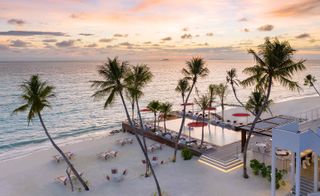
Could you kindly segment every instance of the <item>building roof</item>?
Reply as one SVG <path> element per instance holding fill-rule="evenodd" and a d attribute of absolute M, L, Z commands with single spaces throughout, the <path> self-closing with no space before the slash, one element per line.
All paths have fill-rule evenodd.
<path fill-rule="evenodd" d="M 280 115 L 272 117 L 269 118 L 263 119 L 257 122 L 253 131 L 253 133 L 267 136 L 272 137 L 272 129 L 279 126 L 295 121 L 299 122 L 303 122 L 304 120 L 304 119 L 293 117 L 291 116 Z M 244 125 L 240 126 L 236 126 L 236 130 L 240 130 L 249 131 L 251 127 L 252 123 L 251 123 Z"/>

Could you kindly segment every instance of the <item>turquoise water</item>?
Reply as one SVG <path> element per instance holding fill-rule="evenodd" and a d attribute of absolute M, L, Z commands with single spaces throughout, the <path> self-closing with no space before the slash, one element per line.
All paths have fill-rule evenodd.
<path fill-rule="evenodd" d="M 26 114 L 11 115 L 12 111 L 21 104 L 18 97 L 20 92 L 18 86 L 23 80 L 27 79 L 33 74 L 39 74 L 43 79 L 47 80 L 56 87 L 56 97 L 52 99 L 52 109 L 43 111 L 43 117 L 48 129 L 57 142 L 61 144 L 76 142 L 105 135 L 110 130 L 120 128 L 121 120 L 125 118 L 122 106 L 119 101 L 115 102 L 113 106 L 106 110 L 103 109 L 103 102 L 94 102 L 92 97 L 93 91 L 90 87 L 89 81 L 97 79 L 96 67 L 103 62 L 60 62 L 0 62 L 0 160 L 22 155 L 37 150 L 44 149 L 50 146 L 45 136 L 37 118 L 28 126 L 26 118 Z M 178 79 L 182 77 L 181 70 L 184 65 L 184 61 L 151 61 L 143 63 L 149 64 L 154 75 L 154 80 L 145 88 L 145 95 L 142 99 L 140 104 L 143 108 L 150 100 L 157 99 L 174 103 L 174 109 L 180 109 L 179 105 L 181 101 L 180 97 L 174 90 Z M 234 61 L 212 60 L 207 62 L 211 74 L 206 78 L 199 81 L 197 87 L 203 94 L 209 84 L 214 83 L 225 82 L 225 71 L 235 67 L 238 69 L 240 78 L 245 77 L 240 71 L 245 67 L 254 63 L 248 60 Z M 303 91 L 299 93 L 295 92 L 291 92 L 277 86 L 272 90 L 272 98 L 277 101 L 313 95 L 314 93 L 312 89 L 303 87 Z M 296 79 L 302 83 L 306 73 L 311 73 L 320 78 L 320 61 L 307 61 L 307 71 L 296 76 Z M 245 100 L 250 89 L 240 89 L 239 94 L 240 98 Z M 226 102 L 230 103 L 235 103 L 231 90 Z M 151 117 L 150 114 L 143 114 L 147 117 Z"/>

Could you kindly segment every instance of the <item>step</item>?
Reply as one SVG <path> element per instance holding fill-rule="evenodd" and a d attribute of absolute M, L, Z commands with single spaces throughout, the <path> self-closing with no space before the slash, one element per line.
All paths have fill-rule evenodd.
<path fill-rule="evenodd" d="M 237 159 L 230 160 L 229 162 L 222 162 L 218 160 L 216 160 L 212 158 L 205 156 L 202 155 L 199 160 L 199 162 L 204 163 L 210 166 L 220 170 L 224 172 L 228 172 L 241 166 L 242 166 L 243 162 L 241 160 Z"/>

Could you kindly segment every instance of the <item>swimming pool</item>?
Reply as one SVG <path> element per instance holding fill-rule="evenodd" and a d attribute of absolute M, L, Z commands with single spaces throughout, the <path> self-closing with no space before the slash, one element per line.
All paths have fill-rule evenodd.
<path fill-rule="evenodd" d="M 222 146 L 236 142 L 241 140 L 241 132 L 237 132 L 233 130 L 228 129 L 213 125 L 210 125 L 210 129 L 208 125 L 204 127 L 204 141 L 205 141 L 218 146 Z M 182 118 L 177 118 L 179 119 L 170 120 L 166 121 L 167 130 L 168 129 L 178 132 L 179 130 Z M 190 132 L 190 136 L 197 139 L 201 140 L 202 127 L 195 127 Z M 186 118 L 185 123 L 185 127 L 183 130 L 183 134 L 187 135 L 188 137 L 189 133 L 189 130 L 187 126 L 188 123 L 193 122 L 194 122 L 194 120 Z M 163 126 L 163 123 L 160 123 L 160 126 Z"/>

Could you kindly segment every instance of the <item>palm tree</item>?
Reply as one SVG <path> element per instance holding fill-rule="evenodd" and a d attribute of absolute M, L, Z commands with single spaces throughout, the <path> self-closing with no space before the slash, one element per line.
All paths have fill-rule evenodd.
<path fill-rule="evenodd" d="M 55 149 L 59 152 L 71 170 L 80 182 L 86 191 L 89 191 L 89 187 L 81 177 L 70 161 L 59 147 L 54 141 L 48 131 L 43 121 L 41 113 L 43 109 L 48 108 L 52 108 L 50 103 L 49 98 L 55 97 L 54 87 L 50 85 L 45 81 L 41 81 L 38 75 L 32 75 L 30 79 L 23 82 L 23 83 L 20 87 L 22 91 L 21 98 L 23 102 L 23 105 L 15 109 L 13 112 L 14 113 L 29 111 L 27 116 L 28 124 L 33 120 L 35 116 L 39 116 L 38 117 L 46 135 Z"/>
<path fill-rule="evenodd" d="M 215 89 L 215 85 L 214 84 L 210 84 L 208 87 L 208 91 L 210 103 L 209 104 L 211 108 L 212 106 L 212 102 L 213 104 L 216 94 Z"/>
<path fill-rule="evenodd" d="M 205 111 L 210 105 L 210 98 L 206 95 L 204 95 L 202 96 L 197 99 L 195 99 L 195 103 L 199 106 L 202 111 L 203 116 L 202 118 L 202 122 L 204 125 L 205 119 Z M 202 126 L 202 133 L 200 147 L 203 145 L 204 137 L 204 126 Z"/>
<path fill-rule="evenodd" d="M 108 107 L 115 101 L 116 95 L 119 95 L 121 99 L 129 125 L 134 128 L 134 126 L 129 115 L 125 101 L 123 96 L 123 92 L 125 85 L 124 79 L 127 73 L 128 69 L 128 62 L 120 62 L 117 57 L 113 59 L 108 58 L 107 62 L 105 64 L 98 67 L 98 71 L 99 75 L 104 79 L 102 80 L 91 81 L 92 87 L 96 89 L 96 91 L 93 95 L 94 99 L 99 99 L 107 97 L 106 102 L 105 100 L 104 108 Z M 134 132 L 139 145 L 143 153 L 148 164 L 151 166 L 150 160 L 144 147 L 137 133 Z M 149 167 L 153 175 L 159 196 L 162 195 L 160 186 L 156 177 L 153 167 Z"/>
<path fill-rule="evenodd" d="M 178 84 L 176 88 L 175 87 L 175 91 L 181 94 L 182 99 L 182 103 L 185 103 L 185 97 L 187 92 L 190 91 L 190 87 L 191 88 L 188 80 L 186 79 L 180 79 L 178 82 Z"/>
<path fill-rule="evenodd" d="M 290 90 L 299 90 L 300 88 L 297 82 L 292 80 L 292 76 L 297 72 L 305 69 L 304 60 L 300 60 L 296 62 L 293 59 L 293 55 L 295 51 L 290 45 L 287 41 L 280 42 L 277 38 L 272 41 L 267 38 L 264 43 L 258 47 L 258 52 L 251 49 L 247 53 L 252 54 L 257 64 L 252 67 L 245 68 L 243 72 L 249 75 L 249 77 L 240 83 L 245 87 L 255 85 L 255 90 L 259 89 L 265 96 L 263 103 L 256 115 L 251 125 L 249 132 L 244 148 L 244 154 L 243 177 L 248 179 L 247 168 L 247 153 L 248 145 L 256 123 L 267 106 L 269 102 L 269 99 L 271 92 L 272 87 L 276 81 L 277 82 L 284 87 L 288 88 Z"/>
<path fill-rule="evenodd" d="M 142 65 L 138 65 L 134 66 L 130 69 L 128 71 L 125 78 L 125 83 L 127 95 L 131 102 L 133 108 L 135 103 L 136 103 L 138 116 L 140 121 L 140 126 L 144 132 L 145 130 L 146 132 L 145 127 L 141 116 L 139 104 L 139 99 L 143 96 L 143 92 L 142 90 L 145 85 L 151 81 L 153 76 L 148 66 L 144 64 L 140 64 Z M 146 142 L 144 134 L 142 136 L 143 140 L 143 144 L 147 154 L 148 154 Z M 146 177 L 148 177 L 149 169 L 150 165 L 146 164 L 145 178 Z"/>
<path fill-rule="evenodd" d="M 234 68 L 230 69 L 232 70 L 227 71 L 226 81 L 228 85 L 229 84 L 230 84 L 233 91 L 234 96 L 238 102 L 242 107 L 246 107 L 245 106 L 240 100 L 237 95 L 236 91 L 236 87 L 234 86 L 239 86 L 240 81 L 237 78 L 237 70 Z"/>
<path fill-rule="evenodd" d="M 318 90 L 317 89 L 314 84 L 316 81 L 316 80 L 315 76 L 314 76 L 310 74 L 308 74 L 304 79 L 304 85 L 306 86 L 313 87 L 317 94 L 320 96 L 320 94 Z"/>
<path fill-rule="evenodd" d="M 221 83 L 217 85 L 216 84 L 214 90 L 216 95 L 219 97 L 222 111 L 222 121 L 224 121 L 224 107 L 225 103 L 224 102 L 228 93 L 228 86 L 225 84 Z"/>
<path fill-rule="evenodd" d="M 192 83 L 187 95 L 185 98 L 183 108 L 182 119 L 179 131 L 177 138 L 175 142 L 175 147 L 173 159 L 173 162 L 175 162 L 178 148 L 178 143 L 184 126 L 186 114 L 186 105 L 192 92 L 195 85 L 198 80 L 198 78 L 202 78 L 208 75 L 209 71 L 207 67 L 205 66 L 205 62 L 203 58 L 197 57 L 193 57 L 191 60 L 186 62 L 187 68 L 183 68 L 182 72 L 185 77 L 184 79 L 191 81 Z"/>
<path fill-rule="evenodd" d="M 160 113 L 163 115 L 164 127 L 166 133 L 166 120 L 168 116 L 172 111 L 172 104 L 168 102 L 164 102 L 166 103 L 161 103 L 160 108 Z"/>
<path fill-rule="evenodd" d="M 154 100 L 150 102 L 149 103 L 147 106 L 147 108 L 151 110 L 153 112 L 154 116 L 154 131 L 156 131 L 157 115 L 158 112 L 160 108 L 160 102 L 156 100 Z"/>
<path fill-rule="evenodd" d="M 254 91 L 249 97 L 249 98 L 245 106 L 245 108 L 249 111 L 253 111 L 254 116 L 256 116 L 259 112 L 260 108 L 262 108 L 263 102 L 266 98 L 266 97 L 262 92 L 258 91 Z M 267 112 L 267 111 L 271 112 L 268 109 L 273 102 L 272 100 L 268 100 L 265 108 L 262 109 L 264 109 L 263 112 Z"/>

